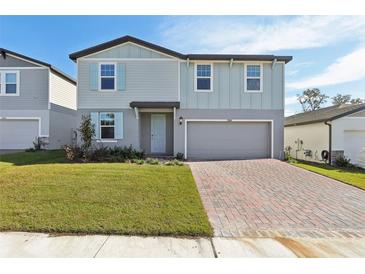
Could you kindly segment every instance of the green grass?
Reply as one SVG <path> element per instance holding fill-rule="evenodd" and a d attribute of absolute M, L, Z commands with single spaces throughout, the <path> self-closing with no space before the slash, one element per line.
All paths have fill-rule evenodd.
<path fill-rule="evenodd" d="M 298 161 L 291 164 L 325 176 L 329 177 L 360 188 L 365 189 L 365 170 L 358 168 L 340 168 L 318 163 L 312 163 L 306 162 Z"/>
<path fill-rule="evenodd" d="M 29 231 L 67 233 L 88 233 L 144 235 L 212 236 L 212 229 L 209 223 L 189 167 L 185 166 L 146 165 L 116 163 L 92 163 L 88 164 L 78 163 L 68 163 L 64 160 L 62 151 L 48 151 L 46 152 L 31 152 L 0 156 L 0 230 Z"/>

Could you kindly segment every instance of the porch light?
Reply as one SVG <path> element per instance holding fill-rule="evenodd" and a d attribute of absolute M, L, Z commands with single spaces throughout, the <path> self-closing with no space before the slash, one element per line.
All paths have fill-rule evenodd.
<path fill-rule="evenodd" d="M 179 118 L 179 124 L 182 125 L 183 121 L 183 117 L 181 115 Z"/>

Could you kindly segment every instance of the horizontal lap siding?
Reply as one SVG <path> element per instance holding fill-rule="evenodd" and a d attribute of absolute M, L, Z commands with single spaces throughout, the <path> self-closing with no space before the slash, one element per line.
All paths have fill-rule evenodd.
<path fill-rule="evenodd" d="M 108 92 L 91 91 L 89 85 L 89 65 L 92 61 L 79 60 L 78 65 L 78 108 L 84 109 L 87 108 L 128 108 L 131 101 L 178 101 L 178 61 L 160 61 L 156 60 L 150 61 L 135 61 L 137 60 L 118 61 L 126 65 L 126 89 L 122 91 Z"/>

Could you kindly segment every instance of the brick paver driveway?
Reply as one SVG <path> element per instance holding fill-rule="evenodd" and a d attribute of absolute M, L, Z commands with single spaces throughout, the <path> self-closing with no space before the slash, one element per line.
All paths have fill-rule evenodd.
<path fill-rule="evenodd" d="M 356 188 L 317 174 L 298 168 L 277 160 L 265 159 L 260 160 L 205 162 L 193 162 L 189 164 L 191 168 L 208 215 L 217 236 L 250 237 L 273 237 L 277 236 L 312 237 L 365 237 L 365 191 Z"/>

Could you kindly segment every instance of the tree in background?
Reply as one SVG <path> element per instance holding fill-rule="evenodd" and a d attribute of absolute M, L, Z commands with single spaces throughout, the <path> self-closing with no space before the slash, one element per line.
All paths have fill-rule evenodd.
<path fill-rule="evenodd" d="M 315 88 L 311 89 L 307 89 L 303 91 L 302 95 L 297 95 L 299 103 L 300 103 L 304 112 L 316 110 L 320 108 L 322 104 L 326 103 L 326 102 L 329 97 L 326 95 L 321 93 L 319 89 L 318 88 Z"/>
<path fill-rule="evenodd" d="M 348 94 L 348 95 L 337 94 L 336 96 L 332 97 L 332 104 L 335 105 L 348 104 L 346 103 L 356 104 L 360 104 L 364 103 L 364 100 L 360 99 L 361 98 L 351 99 L 351 95 Z"/>

